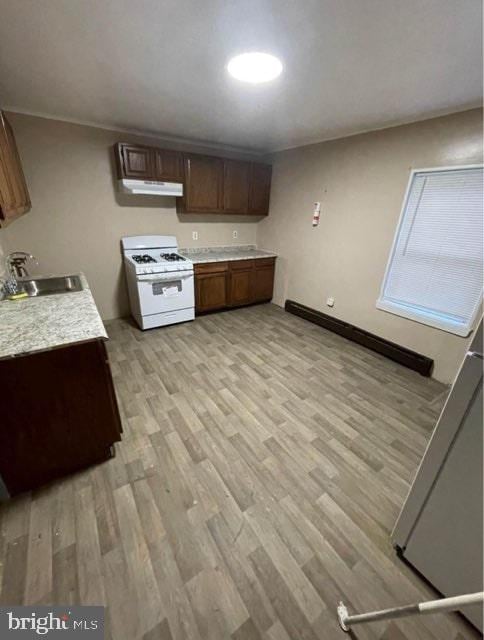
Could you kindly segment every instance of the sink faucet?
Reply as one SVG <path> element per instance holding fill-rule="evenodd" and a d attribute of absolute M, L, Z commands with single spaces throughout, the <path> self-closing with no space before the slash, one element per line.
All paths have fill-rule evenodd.
<path fill-rule="evenodd" d="M 26 252 L 21 251 L 17 251 L 9 254 L 6 258 L 6 264 L 7 272 L 10 276 L 12 278 L 16 280 L 23 277 L 27 277 L 29 274 L 27 269 L 25 265 L 28 260 L 36 261 L 34 256 Z"/>
<path fill-rule="evenodd" d="M 5 262 L 6 264 L 7 278 L 3 279 L 0 279 L 0 298 L 3 296 L 13 295 L 17 294 L 22 287 L 18 285 L 20 278 L 28 277 L 29 273 L 25 265 L 28 260 L 37 262 L 34 256 L 28 253 L 21 251 L 17 251 L 9 254 L 6 258 Z"/>

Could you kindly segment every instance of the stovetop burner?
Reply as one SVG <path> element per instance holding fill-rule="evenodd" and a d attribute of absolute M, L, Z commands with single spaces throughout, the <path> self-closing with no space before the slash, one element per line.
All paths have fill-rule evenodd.
<path fill-rule="evenodd" d="M 186 259 L 185 258 L 176 253 L 163 253 L 160 257 L 167 261 L 183 261 Z"/>
<path fill-rule="evenodd" d="M 154 258 L 147 254 L 140 255 L 138 254 L 136 255 L 132 255 L 132 259 L 137 263 L 139 264 L 148 263 L 155 263 L 156 261 Z"/>

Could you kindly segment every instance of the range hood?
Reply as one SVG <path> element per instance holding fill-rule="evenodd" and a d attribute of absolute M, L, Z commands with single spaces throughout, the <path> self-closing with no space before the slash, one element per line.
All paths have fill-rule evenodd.
<path fill-rule="evenodd" d="M 183 195 L 183 184 L 179 183 L 164 182 L 158 181 L 149 181 L 129 179 L 123 179 L 118 181 L 119 191 L 123 193 L 162 196 L 172 196 L 179 197 Z"/>

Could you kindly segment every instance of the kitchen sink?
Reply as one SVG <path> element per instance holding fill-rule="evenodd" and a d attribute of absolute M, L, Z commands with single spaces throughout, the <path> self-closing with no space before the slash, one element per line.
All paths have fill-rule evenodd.
<path fill-rule="evenodd" d="M 25 292 L 31 297 L 58 294 L 74 292 L 83 290 L 83 285 L 79 275 L 72 275 L 70 276 L 36 278 L 19 281 L 19 290 Z"/>

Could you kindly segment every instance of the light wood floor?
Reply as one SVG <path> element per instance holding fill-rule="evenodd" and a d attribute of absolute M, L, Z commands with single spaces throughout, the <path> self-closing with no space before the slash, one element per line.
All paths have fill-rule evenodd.
<path fill-rule="evenodd" d="M 269 304 L 198 318 L 195 322 L 142 333 L 126 320 L 109 324 L 109 351 L 125 432 L 114 460 L 5 505 L 1 511 L 0 564 L 1 604 L 61 603 L 106 604 L 110 639 L 334 640 L 345 637 L 336 624 L 336 603 L 342 598 L 353 610 L 362 611 L 407 603 L 435 595 L 413 572 L 394 556 L 389 535 L 447 392 L 446 388 Z M 480 637 L 460 617 L 451 614 L 363 626 L 355 629 L 353 638 L 391 640 L 462 640 Z"/>

